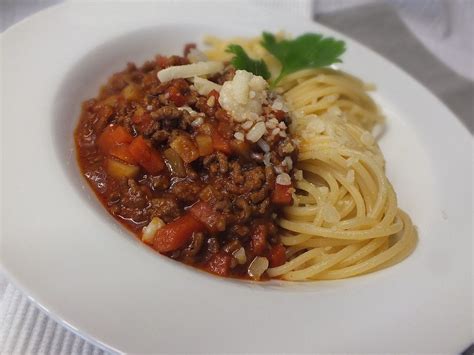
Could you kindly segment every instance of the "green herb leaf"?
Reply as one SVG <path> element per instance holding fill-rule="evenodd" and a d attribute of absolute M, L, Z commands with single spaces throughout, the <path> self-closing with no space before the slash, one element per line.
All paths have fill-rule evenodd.
<path fill-rule="evenodd" d="M 226 51 L 235 55 L 231 60 L 231 64 L 237 69 L 241 69 L 263 77 L 264 79 L 268 80 L 270 77 L 270 73 L 265 62 L 262 60 L 255 60 L 249 57 L 243 48 L 239 45 L 234 44 L 230 44 Z"/>
<path fill-rule="evenodd" d="M 282 69 L 279 75 L 272 84 L 274 86 L 285 76 L 301 69 L 325 67 L 341 61 L 339 57 L 345 52 L 345 42 L 337 40 L 333 38 L 311 33 L 304 34 L 292 40 L 285 40 L 277 41 L 274 35 L 270 33 L 264 32 L 261 44 L 265 48 L 279 60 L 282 65 Z"/>

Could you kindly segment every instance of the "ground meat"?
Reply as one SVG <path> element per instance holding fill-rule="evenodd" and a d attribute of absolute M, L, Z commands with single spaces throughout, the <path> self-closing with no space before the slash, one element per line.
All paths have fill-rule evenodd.
<path fill-rule="evenodd" d="M 141 183 L 147 186 L 153 191 L 163 191 L 169 188 L 170 186 L 170 178 L 166 175 L 146 175 L 146 178 L 141 181 Z"/>
<path fill-rule="evenodd" d="M 162 197 L 156 198 L 151 199 L 151 213 L 152 217 L 158 217 L 162 219 L 166 223 L 168 223 L 175 219 L 181 214 L 179 205 L 174 196 L 170 195 L 167 195 Z"/>
<path fill-rule="evenodd" d="M 258 145 L 248 142 L 240 143 L 234 137 L 234 123 L 218 101 L 208 104 L 209 96 L 199 94 L 187 79 L 176 79 L 161 84 L 157 78 L 157 72 L 163 68 L 175 65 L 188 64 L 188 59 L 179 56 L 165 57 L 158 56 L 155 60 L 144 63 L 139 69 L 132 62 L 122 71 L 112 76 L 97 98 L 85 102 L 76 138 L 81 168 L 93 188 L 108 210 L 141 237 L 141 229 L 155 217 L 159 217 L 167 224 L 182 217 L 184 223 L 196 220 L 197 227 L 183 246 L 177 250 L 165 254 L 180 261 L 205 268 L 216 254 L 228 261 L 233 252 L 243 247 L 250 262 L 253 257 L 251 243 L 255 222 L 268 224 L 268 234 L 262 255 L 267 255 L 270 246 L 279 244 L 278 228 L 272 215 L 279 210 L 270 203 L 276 178 L 272 165 L 283 169 L 281 163 L 285 157 L 290 156 L 291 139 L 278 136 L 269 142 L 271 166 L 265 166 L 262 150 Z M 176 138 L 183 135 L 196 143 L 196 135 L 210 135 L 214 151 L 206 156 L 195 156 L 190 163 L 183 163 L 185 171 L 177 176 L 168 165 L 151 175 L 146 160 L 126 156 L 128 149 L 122 146 L 117 152 L 124 155 L 124 162 L 138 166 L 137 172 L 119 177 L 109 174 L 107 162 L 110 156 L 98 147 L 98 139 L 108 124 L 121 126 L 128 132 L 130 140 L 142 137 L 150 148 L 155 164 L 162 156 L 165 164 L 169 164 L 165 152 Z M 221 84 L 235 76 L 235 70 L 229 65 L 223 73 L 208 77 L 211 81 Z M 229 268 L 232 275 L 245 276 L 248 265 L 238 265 L 233 257 Z M 203 204 L 204 217 L 194 215 L 189 209 L 200 200 Z M 265 105 L 263 115 L 277 116 L 269 105 Z M 177 154 L 185 158 L 188 148 L 179 149 L 178 145 L 174 145 Z M 289 121 L 288 115 L 278 114 L 278 120 Z M 203 120 L 203 125 L 192 124 L 198 116 Z M 132 85 L 125 96 L 120 94 L 127 85 Z M 147 147 L 141 146 L 143 156 L 148 156 Z M 223 142 L 214 141 L 218 132 Z M 223 144 L 228 144 L 232 151 L 228 153 Z M 198 113 L 189 113 L 188 106 Z"/>
<path fill-rule="evenodd" d="M 202 185 L 191 180 L 183 180 L 174 183 L 171 188 L 171 192 L 175 195 L 178 200 L 182 202 L 186 205 L 189 205 L 195 202 L 199 199 L 199 193 L 202 189 Z"/>
<path fill-rule="evenodd" d="M 211 175 L 224 174 L 228 172 L 229 166 L 228 159 L 226 155 L 220 152 L 216 152 L 204 158 L 203 163 L 204 167 L 208 170 Z"/>
<path fill-rule="evenodd" d="M 168 131 L 164 130 L 158 129 L 151 135 L 151 139 L 154 143 L 159 144 L 161 144 L 169 140 L 170 134 Z"/>

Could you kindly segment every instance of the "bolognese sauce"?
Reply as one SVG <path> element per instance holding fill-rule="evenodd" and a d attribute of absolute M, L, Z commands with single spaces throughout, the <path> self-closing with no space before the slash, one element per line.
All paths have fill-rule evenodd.
<path fill-rule="evenodd" d="M 297 150 L 288 130 L 290 118 L 280 97 L 262 86 L 261 79 L 243 71 L 237 71 L 230 65 L 224 65 L 222 70 L 202 77 L 159 79 L 159 73 L 166 69 L 192 65 L 186 56 L 158 56 L 139 67 L 129 62 L 126 69 L 111 76 L 97 97 L 84 102 L 75 135 L 79 166 L 84 177 L 108 212 L 143 241 L 162 254 L 221 276 L 261 279 L 267 278 L 261 270 L 281 265 L 286 261 L 285 249 L 280 240 L 280 232 L 276 219 L 281 208 L 292 203 L 292 172 Z M 246 81 L 248 102 L 238 101 L 242 80 Z M 252 271 L 252 263 L 260 269 L 256 273 Z M 194 48 L 187 45 L 185 55 Z M 242 107 L 250 110 L 243 113 Z"/>

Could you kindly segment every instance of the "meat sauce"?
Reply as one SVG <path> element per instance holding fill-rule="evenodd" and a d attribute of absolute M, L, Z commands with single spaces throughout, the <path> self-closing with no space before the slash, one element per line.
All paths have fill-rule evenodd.
<path fill-rule="evenodd" d="M 75 135 L 78 161 L 82 173 L 100 201 L 109 213 L 139 238 L 164 255 L 221 276 L 248 278 L 249 264 L 258 256 L 268 258 L 271 267 L 285 263 L 285 249 L 280 240 L 276 217 L 282 207 L 291 203 L 291 185 L 276 185 L 277 173 L 290 173 L 292 166 L 283 162 L 295 157 L 295 152 L 283 152 L 281 147 L 287 147 L 291 140 L 289 136 L 278 135 L 269 142 L 269 152 L 262 151 L 258 144 L 234 138 L 235 122 L 219 104 L 219 93 L 213 90 L 207 95 L 200 95 L 189 80 L 177 79 L 164 83 L 158 81 L 157 72 L 165 67 L 189 64 L 185 57 L 174 56 L 168 57 L 159 56 L 139 67 L 129 62 L 125 70 L 111 76 L 97 97 L 84 102 Z M 263 113 L 289 125 L 290 119 L 286 112 L 266 106 Z M 209 79 L 219 84 L 232 78 L 236 70 L 228 65 L 223 72 Z"/>

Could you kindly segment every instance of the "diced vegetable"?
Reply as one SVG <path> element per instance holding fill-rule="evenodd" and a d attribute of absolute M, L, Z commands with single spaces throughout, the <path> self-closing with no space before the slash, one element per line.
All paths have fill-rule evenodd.
<path fill-rule="evenodd" d="M 129 84 L 123 89 L 122 90 L 122 95 L 126 100 L 133 101 L 138 101 L 142 99 L 143 95 L 143 94 L 141 90 L 138 86 L 133 84 Z"/>
<path fill-rule="evenodd" d="M 249 266 L 248 271 L 249 276 L 256 280 L 260 279 L 263 274 L 268 268 L 269 263 L 267 258 L 258 256 L 253 259 L 253 260 Z"/>
<path fill-rule="evenodd" d="M 129 164 L 135 165 L 138 163 L 137 162 L 134 158 L 130 152 L 128 144 L 121 144 L 123 145 L 118 145 L 114 147 L 112 147 L 109 151 L 109 155 L 110 155 L 125 162 Z"/>
<path fill-rule="evenodd" d="M 131 178 L 137 175 L 139 171 L 139 167 L 135 165 L 126 164 L 126 163 L 118 161 L 112 158 L 108 158 L 106 161 L 106 169 L 108 174 L 116 178 Z"/>
<path fill-rule="evenodd" d="M 176 250 L 182 247 L 191 240 L 193 233 L 197 232 L 201 232 L 205 230 L 205 226 L 199 221 L 195 219 L 192 215 L 188 213 L 172 222 L 157 230 L 154 238 L 153 247 L 155 249 L 162 253 Z"/>
<path fill-rule="evenodd" d="M 260 223 L 255 226 L 252 230 L 251 237 L 251 249 L 254 254 L 259 256 L 263 255 L 266 247 L 268 234 L 268 228 L 266 224 L 262 223 Z"/>
<path fill-rule="evenodd" d="M 285 185 L 275 184 L 275 189 L 273 190 L 272 197 L 272 202 L 279 205 L 290 205 L 292 202 L 292 185 Z"/>
<path fill-rule="evenodd" d="M 285 247 L 281 244 L 277 244 L 270 249 L 270 253 L 269 257 L 270 261 L 270 267 L 275 267 L 280 266 L 284 264 L 286 260 L 286 251 Z"/>
<path fill-rule="evenodd" d="M 117 102 L 118 100 L 118 96 L 116 95 L 112 95 L 101 101 L 101 104 L 110 106 L 114 106 Z"/>
<path fill-rule="evenodd" d="M 176 151 L 175 151 L 171 148 L 169 148 L 163 152 L 163 154 L 167 162 L 168 167 L 171 173 L 176 176 L 180 177 L 184 177 L 186 176 L 186 172 L 183 160 L 181 158 Z"/>
<path fill-rule="evenodd" d="M 137 136 L 139 137 L 134 138 L 130 145 L 129 149 L 132 156 L 146 171 L 152 174 L 156 174 L 163 170 L 165 166 L 164 162 L 159 152 L 150 146 L 147 142 L 142 136 Z"/>
<path fill-rule="evenodd" d="M 128 144 L 132 142 L 133 138 L 131 135 L 124 127 L 115 125 L 108 125 L 104 130 L 100 136 L 98 140 L 98 146 L 104 153 L 108 154 L 110 150 L 114 147 L 118 145 L 124 144 Z"/>
<path fill-rule="evenodd" d="M 212 132 L 212 136 L 213 147 L 215 150 L 220 151 L 226 154 L 226 155 L 230 155 L 232 151 L 230 143 L 230 141 L 226 139 L 220 134 L 215 130 Z"/>
<path fill-rule="evenodd" d="M 142 241 L 148 244 L 153 244 L 154 238 L 157 231 L 159 229 L 165 226 L 165 223 L 158 217 L 154 217 L 147 226 L 143 227 L 142 232 Z"/>
<path fill-rule="evenodd" d="M 174 139 L 169 145 L 178 153 L 178 155 L 182 158 L 184 162 L 189 163 L 199 158 L 199 152 L 198 148 L 192 139 L 184 135 L 180 135 Z"/>
<path fill-rule="evenodd" d="M 225 230 L 226 226 L 226 222 L 224 216 L 220 213 L 214 210 L 211 205 L 203 201 L 199 201 L 190 208 L 190 213 L 198 220 L 203 223 L 210 232 L 220 232 Z"/>
<path fill-rule="evenodd" d="M 247 261 L 245 250 L 243 247 L 242 247 L 237 250 L 233 252 L 233 257 L 237 259 L 238 264 L 242 265 L 246 263 Z"/>
<path fill-rule="evenodd" d="M 200 156 L 205 156 L 210 155 L 213 151 L 213 144 L 212 139 L 210 136 L 206 135 L 198 134 L 195 138 L 198 148 Z"/>
<path fill-rule="evenodd" d="M 209 271 L 215 274 L 222 276 L 227 276 L 229 273 L 231 266 L 232 258 L 233 257 L 229 255 L 222 252 L 214 255 L 213 256 L 209 262 L 208 267 Z"/>

